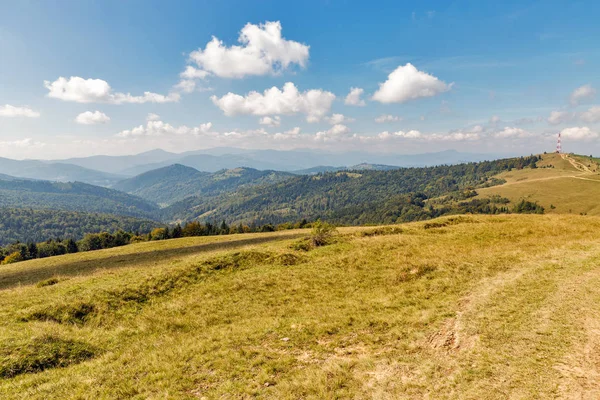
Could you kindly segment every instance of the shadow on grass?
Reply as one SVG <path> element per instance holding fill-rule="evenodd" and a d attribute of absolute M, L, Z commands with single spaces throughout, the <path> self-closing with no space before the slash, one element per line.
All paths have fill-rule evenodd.
<path fill-rule="evenodd" d="M 130 254 L 110 256 L 105 258 L 89 260 L 84 260 L 52 266 L 38 266 L 15 271 L 3 272 L 0 268 L 0 290 L 6 290 L 21 285 L 30 285 L 57 276 L 77 276 L 91 274 L 97 270 L 119 268 L 127 266 L 137 266 L 154 263 L 161 261 L 216 250 L 227 250 L 248 245 L 254 245 L 297 238 L 306 235 L 302 233 L 286 235 L 259 237 L 244 239 L 202 244 L 186 247 L 142 252 Z"/>

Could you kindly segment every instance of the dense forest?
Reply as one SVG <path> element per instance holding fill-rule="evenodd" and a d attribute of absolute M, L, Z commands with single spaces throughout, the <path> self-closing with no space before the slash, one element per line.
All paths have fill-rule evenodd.
<path fill-rule="evenodd" d="M 0 180 L 0 207 L 43 209 L 48 209 L 85 212 L 106 213 L 152 219 L 156 218 L 157 205 L 137 197 L 119 191 L 78 182 L 69 183 L 27 180 L 16 180 L 10 181 Z"/>
<path fill-rule="evenodd" d="M 511 169 L 536 168 L 537 156 L 526 157 L 485 162 L 423 168 L 409 168 L 386 171 L 341 171 L 308 176 L 298 176 L 273 185 L 242 189 L 232 194 L 225 194 L 213 199 L 193 196 L 160 211 L 163 220 L 187 221 L 197 219 L 202 221 L 225 220 L 231 223 L 271 223 L 276 224 L 303 219 L 315 220 L 319 218 L 339 223 L 370 223 L 397 222 L 431 218 L 441 213 L 462 212 L 459 206 L 441 206 L 426 205 L 425 200 L 469 189 L 474 189 L 503 183 L 492 176 Z"/>
<path fill-rule="evenodd" d="M 24 242 L 41 242 L 53 238 L 70 238 L 76 240 L 83 238 L 85 234 L 95 232 L 114 232 L 121 230 L 136 232 L 148 232 L 157 227 L 162 226 L 160 223 L 131 217 L 102 214 L 64 211 L 50 210 L 39 210 L 8 208 L 0 208 L 0 247 L 17 241 Z"/>
<path fill-rule="evenodd" d="M 214 173 L 202 172 L 186 166 L 176 164 L 170 166 L 147 172 L 132 178 L 117 183 L 113 188 L 162 205 L 168 205 L 191 196 L 213 197 L 221 194 L 238 190 L 246 187 L 276 183 L 294 176 L 290 173 L 275 171 L 261 171 L 250 168 L 238 168 L 218 171 Z"/>

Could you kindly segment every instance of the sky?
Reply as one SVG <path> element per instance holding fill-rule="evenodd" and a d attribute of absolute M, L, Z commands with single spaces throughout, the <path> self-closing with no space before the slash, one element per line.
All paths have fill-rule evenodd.
<path fill-rule="evenodd" d="M 262 149 L 315 149 L 329 151 L 359 151 L 411 154 L 450 150 L 496 154 L 529 154 L 555 150 L 557 134 L 561 133 L 564 151 L 589 154 L 600 153 L 600 84 L 599 3 L 595 1 L 422 1 L 418 2 L 311 0 L 287 2 L 273 0 L 247 1 L 99 1 L 0 1 L 0 157 L 54 159 L 102 154 L 133 154 L 159 148 L 175 152 L 222 147 Z"/>

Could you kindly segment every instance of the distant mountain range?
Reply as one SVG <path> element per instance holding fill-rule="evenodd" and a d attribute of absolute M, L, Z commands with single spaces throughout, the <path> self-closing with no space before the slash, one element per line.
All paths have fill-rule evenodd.
<path fill-rule="evenodd" d="M 309 149 L 291 150 L 252 150 L 224 147 L 180 153 L 173 153 L 158 149 L 134 155 L 120 156 L 96 156 L 44 161 L 38 160 L 13 160 L 0 157 L 0 174 L 21 178 L 67 182 L 77 181 L 99 186 L 110 187 L 123 180 L 154 170 L 177 164 L 193 168 L 199 171 L 213 173 L 222 170 L 228 170 L 240 167 L 261 170 L 292 172 L 298 174 L 312 174 L 320 172 L 329 172 L 344 169 L 391 169 L 401 167 L 417 167 L 474 162 L 501 158 L 501 155 L 463 153 L 451 150 L 441 152 L 410 155 L 358 152 L 335 153 Z"/>
<path fill-rule="evenodd" d="M 99 186 L 109 186 L 123 179 L 125 177 L 101 171 L 87 168 L 72 164 L 59 162 L 32 160 L 15 160 L 4 158 L 0 158 L 0 173 L 15 178 L 25 178 L 29 179 L 68 182 L 78 181 Z"/>
<path fill-rule="evenodd" d="M 335 166 L 352 166 L 366 163 L 373 164 L 387 165 L 397 167 L 417 167 L 480 161 L 501 158 L 501 155 L 463 153 L 451 150 L 441 152 L 410 155 L 358 152 L 334 153 L 315 150 L 250 150 L 234 148 L 214 148 L 205 150 L 192 151 L 183 153 L 172 153 L 162 150 L 155 150 L 131 156 L 98 156 L 60 160 L 56 162 L 70 164 L 111 174 L 133 176 L 156 169 L 175 164 L 179 164 L 194 168 L 200 171 L 209 172 L 240 167 L 254 168 L 260 170 L 297 171 L 324 165 Z"/>

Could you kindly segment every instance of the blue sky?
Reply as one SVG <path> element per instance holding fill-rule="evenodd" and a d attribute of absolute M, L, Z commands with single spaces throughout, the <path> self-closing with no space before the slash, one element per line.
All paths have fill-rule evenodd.
<path fill-rule="evenodd" d="M 563 132 L 565 150 L 589 153 L 599 152 L 600 109 L 596 91 L 599 86 L 598 17 L 600 8 L 597 2 L 535 1 L 454 1 L 404 2 L 314 1 L 292 2 L 270 1 L 188 1 L 168 2 L 146 1 L 0 1 L 0 156 L 20 158 L 55 158 L 101 154 L 131 154 L 158 147 L 176 151 L 223 146 L 253 148 L 391 151 L 401 153 L 415 153 L 454 149 L 477 152 L 525 154 L 553 150 L 557 132 Z M 352 87 L 362 89 L 361 97 L 350 105 L 345 99 Z M 246 44 L 237 41 L 246 26 L 250 40 Z M 207 47 L 213 36 L 221 42 L 211 52 Z M 274 87 L 278 90 L 265 97 L 264 91 Z"/>

